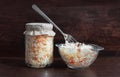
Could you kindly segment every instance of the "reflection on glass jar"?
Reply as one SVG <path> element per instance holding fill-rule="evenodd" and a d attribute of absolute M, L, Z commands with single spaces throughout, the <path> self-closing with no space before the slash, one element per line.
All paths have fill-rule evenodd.
<path fill-rule="evenodd" d="M 52 25 L 48 23 L 28 23 L 26 24 L 25 39 L 25 60 L 27 65 L 31 67 L 37 68 L 41 68 L 46 67 L 46 66 L 51 64 L 53 61 L 53 41 L 55 34 L 52 30 L 53 29 L 53 25 Z"/>

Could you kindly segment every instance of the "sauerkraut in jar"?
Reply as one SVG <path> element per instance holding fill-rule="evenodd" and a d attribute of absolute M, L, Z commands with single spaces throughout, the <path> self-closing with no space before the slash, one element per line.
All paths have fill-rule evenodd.
<path fill-rule="evenodd" d="M 42 68 L 47 66 L 50 65 L 53 61 L 53 41 L 55 34 L 55 32 L 51 29 L 53 29 L 53 25 L 48 23 L 27 23 L 26 26 L 26 31 L 24 32 L 25 36 L 25 60 L 26 64 L 30 67 L 38 68 Z"/>

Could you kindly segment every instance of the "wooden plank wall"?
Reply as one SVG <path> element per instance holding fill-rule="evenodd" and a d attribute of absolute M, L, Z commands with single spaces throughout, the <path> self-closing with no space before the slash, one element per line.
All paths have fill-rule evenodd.
<path fill-rule="evenodd" d="M 102 46 L 105 47 L 105 50 L 101 52 L 101 55 L 113 55 L 117 56 L 120 55 L 120 1 L 118 0 L 1 0 L 0 3 L 0 56 L 8 56 L 12 57 L 19 56 L 24 56 L 24 37 L 23 33 L 25 29 L 25 23 L 30 22 L 47 22 L 35 12 L 32 10 L 31 5 L 34 3 L 38 5 L 57 25 L 61 28 L 64 32 L 72 34 L 78 41 L 88 43 L 94 43 Z M 61 34 L 55 29 L 53 30 L 55 30 L 57 34 L 55 37 L 55 43 L 61 43 L 63 42 L 63 38 Z M 55 49 L 55 55 L 59 54 L 58 53 L 56 46 Z"/>

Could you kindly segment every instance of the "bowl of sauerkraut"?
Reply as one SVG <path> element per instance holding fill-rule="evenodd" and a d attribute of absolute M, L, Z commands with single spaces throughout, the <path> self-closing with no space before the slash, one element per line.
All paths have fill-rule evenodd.
<path fill-rule="evenodd" d="M 63 44 L 56 44 L 57 48 L 58 46 L 59 52 L 63 60 L 67 65 L 68 67 L 73 69 L 78 68 L 82 68 L 89 67 L 96 59 L 98 55 L 99 51 L 105 49 L 102 47 L 94 44 L 90 44 L 78 43 L 67 43 Z"/>

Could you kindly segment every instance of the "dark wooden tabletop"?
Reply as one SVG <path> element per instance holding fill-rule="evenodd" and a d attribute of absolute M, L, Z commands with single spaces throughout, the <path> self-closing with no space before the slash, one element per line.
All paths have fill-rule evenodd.
<path fill-rule="evenodd" d="M 63 61 L 59 58 L 60 59 L 55 59 L 53 64 L 50 67 L 41 69 L 35 69 L 27 67 L 24 63 L 24 58 L 19 58 L 13 57 L 15 58 L 10 57 L 12 58 L 6 57 L 1 57 L 0 60 L 0 77 L 120 77 L 120 57 L 101 57 L 97 58 L 97 59 L 89 68 L 79 69 L 74 70 L 72 69 L 67 68 Z"/>

